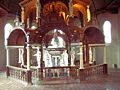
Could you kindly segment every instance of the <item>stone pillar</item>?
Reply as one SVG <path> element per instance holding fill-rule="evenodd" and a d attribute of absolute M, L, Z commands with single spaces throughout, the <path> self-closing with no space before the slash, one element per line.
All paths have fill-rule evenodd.
<path fill-rule="evenodd" d="M 41 51 L 41 56 L 39 64 L 40 64 L 40 68 L 37 69 L 37 76 L 39 80 L 42 80 L 43 78 L 43 45 L 41 43 L 41 47 L 40 51 L 41 49 L 40 53 Z"/>
<path fill-rule="evenodd" d="M 44 55 L 43 50 L 43 44 L 41 44 L 41 57 L 40 64 L 42 69 L 44 67 L 43 62 L 43 53 Z"/>
<path fill-rule="evenodd" d="M 75 52 L 73 48 L 72 47 L 71 54 L 71 66 L 75 66 L 74 62 L 75 60 Z"/>
<path fill-rule="evenodd" d="M 26 46 L 27 52 L 27 69 L 30 70 L 30 48 L 29 39 L 29 35 L 27 35 L 27 48 Z"/>
<path fill-rule="evenodd" d="M 94 66 L 96 63 L 96 57 L 95 53 L 96 55 L 95 51 L 95 47 L 91 48 L 93 49 L 93 56 L 92 54 L 93 59 L 92 59 Z"/>
<path fill-rule="evenodd" d="M 67 42 L 67 46 L 65 47 L 67 47 L 68 59 L 68 66 L 72 65 L 71 64 L 71 59 L 70 61 L 71 57 L 70 52 L 71 49 L 70 42 Z"/>
<path fill-rule="evenodd" d="M 71 18 L 73 14 L 73 5 L 72 0 L 69 0 L 69 14 Z"/>
<path fill-rule="evenodd" d="M 83 43 L 80 47 L 80 65 L 79 69 L 84 69 L 83 58 Z"/>
<path fill-rule="evenodd" d="M 83 62 L 85 65 L 86 61 L 86 54 L 85 49 L 86 51 L 85 46 L 83 43 Z"/>
<path fill-rule="evenodd" d="M 40 0 L 37 0 L 36 5 L 36 21 L 39 25 L 39 21 L 41 12 L 41 7 Z"/>
<path fill-rule="evenodd" d="M 10 57 L 9 52 L 9 48 L 6 48 L 6 65 L 9 66 L 10 64 Z"/>
<path fill-rule="evenodd" d="M 104 59 L 103 63 L 106 64 L 107 64 L 107 59 L 106 61 L 107 58 L 107 54 L 106 56 L 107 52 L 107 49 L 105 45 L 104 50 Z"/>
<path fill-rule="evenodd" d="M 88 44 L 84 45 L 86 46 L 86 64 L 89 64 L 89 45 Z"/>

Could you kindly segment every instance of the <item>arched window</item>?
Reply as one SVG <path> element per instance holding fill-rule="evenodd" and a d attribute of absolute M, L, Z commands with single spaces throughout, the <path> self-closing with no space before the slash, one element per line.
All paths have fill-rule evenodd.
<path fill-rule="evenodd" d="M 111 25 L 110 21 L 105 21 L 103 26 L 103 30 L 105 37 L 105 43 L 111 43 Z"/>
<path fill-rule="evenodd" d="M 4 38 L 5 42 L 4 40 L 5 44 L 6 46 L 7 44 L 7 40 L 9 36 L 12 31 L 12 27 L 13 28 L 11 24 L 9 23 L 7 23 L 4 28 Z"/>

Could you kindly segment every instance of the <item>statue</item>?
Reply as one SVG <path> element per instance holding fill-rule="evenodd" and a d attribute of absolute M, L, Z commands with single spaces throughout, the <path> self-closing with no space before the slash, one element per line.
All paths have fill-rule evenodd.
<path fill-rule="evenodd" d="M 60 66 L 68 66 L 68 55 L 67 50 L 64 50 L 61 56 Z"/>
<path fill-rule="evenodd" d="M 89 64 L 93 64 L 93 57 L 92 52 L 92 48 L 90 46 L 89 51 Z"/>
<path fill-rule="evenodd" d="M 41 52 L 39 51 L 40 47 L 37 47 L 37 51 L 36 54 L 33 55 L 36 56 L 37 60 L 37 64 L 38 66 L 36 67 L 40 68 L 41 66 L 40 67 L 41 61 Z"/>
<path fill-rule="evenodd" d="M 47 50 L 45 50 L 43 59 L 45 63 L 45 67 L 52 67 L 52 65 L 51 56 Z"/>
<path fill-rule="evenodd" d="M 73 48 L 72 47 L 71 54 L 71 66 L 76 66 L 74 64 L 75 56 L 75 52 Z"/>
<path fill-rule="evenodd" d="M 24 50 L 19 48 L 19 59 L 18 63 L 21 63 L 21 65 L 24 65 L 24 60 L 23 53 L 24 55 Z"/>

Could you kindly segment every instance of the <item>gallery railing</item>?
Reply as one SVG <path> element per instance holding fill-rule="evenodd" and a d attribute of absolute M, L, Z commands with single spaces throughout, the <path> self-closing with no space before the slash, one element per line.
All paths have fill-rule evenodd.
<path fill-rule="evenodd" d="M 26 82 L 29 84 L 31 84 L 32 83 L 31 78 L 31 71 L 26 69 L 21 68 L 12 66 L 7 66 L 7 77 L 12 77 Z"/>
<path fill-rule="evenodd" d="M 46 78 L 66 78 L 70 77 L 75 78 L 77 77 L 77 69 L 79 68 L 75 67 L 47 67 L 43 68 L 43 69 L 42 73 L 43 71 L 43 76 L 41 77 Z M 33 67 L 32 72 L 32 77 L 35 78 L 33 77 L 38 77 L 38 79 L 41 72 L 38 72 L 42 70 L 40 69 L 41 70 L 37 69 L 35 70 Z"/>
<path fill-rule="evenodd" d="M 85 80 L 90 77 L 95 75 L 106 74 L 107 74 L 107 64 L 102 64 L 100 65 L 96 65 L 87 67 L 83 69 L 79 69 L 79 68 L 75 66 L 76 67 L 46 67 L 42 69 L 41 68 L 39 69 L 35 68 L 31 68 L 31 70 L 29 70 L 22 68 L 11 66 L 7 66 L 7 77 L 11 77 L 27 82 L 29 84 L 31 84 L 33 80 L 34 79 L 39 78 L 37 79 L 41 80 L 45 78 L 68 78 L 79 79 L 81 81 Z"/>
<path fill-rule="evenodd" d="M 101 65 L 96 65 L 87 67 L 84 69 L 80 69 L 79 72 L 79 77 L 78 77 L 81 81 L 84 80 L 85 80 L 89 77 L 96 75 L 107 74 L 108 73 L 107 70 L 107 64 L 99 64 Z"/>
<path fill-rule="evenodd" d="M 67 67 L 47 67 L 49 68 L 44 68 L 43 71 L 43 77 L 46 78 L 58 78 L 65 77 L 69 77 L 70 73 L 69 75 L 70 71 L 69 69 L 71 68 Z"/>

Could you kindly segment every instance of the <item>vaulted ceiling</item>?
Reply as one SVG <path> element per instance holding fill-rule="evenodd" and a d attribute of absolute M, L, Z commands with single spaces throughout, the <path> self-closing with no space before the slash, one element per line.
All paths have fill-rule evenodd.
<path fill-rule="evenodd" d="M 97 14 L 102 13 L 107 11 L 111 13 L 117 13 L 118 11 L 118 7 L 120 7 L 120 0 L 91 0 L 91 8 L 92 12 Z M 0 7 L 1 7 L 5 9 L 10 13 L 16 14 L 20 15 L 21 7 L 20 9 L 19 2 L 24 0 L 0 0 Z M 56 0 L 41 0 L 42 5 L 50 1 L 58 1 Z M 66 4 L 70 1 L 68 0 L 58 0 L 64 2 Z"/>

